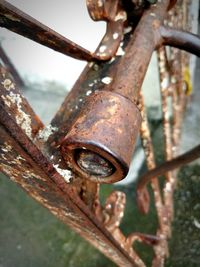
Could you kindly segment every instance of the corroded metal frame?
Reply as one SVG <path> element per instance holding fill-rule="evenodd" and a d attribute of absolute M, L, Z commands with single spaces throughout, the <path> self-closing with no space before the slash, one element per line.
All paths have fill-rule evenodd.
<path fill-rule="evenodd" d="M 0 67 L 0 81 L 0 167 L 3 172 L 22 187 L 31 196 L 98 249 L 119 266 L 146 266 L 133 249 L 132 245 L 135 239 L 153 246 L 155 254 L 152 266 L 164 266 L 164 260 L 167 255 L 167 240 L 170 235 L 170 226 L 173 211 L 172 204 L 172 195 L 175 182 L 175 172 L 169 172 L 166 176 L 167 182 L 164 188 L 164 201 L 163 201 L 157 179 L 150 179 L 152 184 L 159 221 L 159 228 L 155 236 L 139 233 L 133 233 L 126 237 L 119 228 L 124 213 L 125 203 L 125 195 L 120 192 L 113 192 L 108 198 L 104 207 L 100 204 L 98 196 L 99 184 L 92 180 L 84 179 L 69 167 L 63 159 L 60 148 L 66 135 L 79 117 L 88 95 L 96 91 L 101 92 L 111 92 L 127 99 L 141 110 L 142 117 L 141 136 L 146 154 L 148 169 L 154 169 L 155 165 L 148 123 L 140 90 L 153 50 L 158 49 L 158 56 L 160 63 L 160 72 L 166 151 L 166 159 L 171 160 L 176 154 L 172 156 L 172 146 L 178 146 L 176 133 L 180 126 L 180 121 L 174 120 L 174 136 L 169 136 L 171 126 L 166 113 L 166 98 L 170 95 L 179 102 L 179 108 L 184 107 L 185 95 L 179 87 L 174 94 L 170 92 L 176 75 L 183 80 L 181 75 L 173 64 L 170 72 L 167 66 L 167 57 L 164 46 L 168 45 L 188 51 L 199 56 L 200 46 L 199 37 L 186 32 L 169 28 L 164 24 L 169 8 L 177 1 L 163 0 L 158 0 L 156 4 L 150 5 L 144 12 L 142 11 L 133 24 L 124 16 L 129 10 L 122 10 L 122 6 L 107 19 L 109 27 L 107 34 L 103 39 L 95 53 L 91 53 L 59 35 L 15 8 L 6 2 L 0 0 L 0 26 L 23 35 L 58 51 L 76 58 L 90 61 L 68 95 L 57 113 L 48 126 L 44 126 L 32 109 L 9 74 L 6 65 Z M 144 183 L 138 189 L 138 204 L 143 212 L 148 212 L 148 193 Z M 107 37 L 114 34 L 117 29 L 116 42 L 108 41 L 112 48 L 111 53 L 103 54 Z M 122 27 L 126 27 L 125 34 L 122 34 Z M 115 56 L 117 48 L 120 44 L 120 48 Z M 88 1 L 88 6 L 90 7 L 92 1 Z M 102 62 L 110 57 L 110 61 Z M 178 118 L 177 112 L 173 117 Z M 185 45 L 186 39 L 189 46 Z M 173 19 L 173 11 L 170 11 Z M 173 27 L 178 26 L 175 22 Z M 98 13 L 94 17 L 98 17 Z"/>

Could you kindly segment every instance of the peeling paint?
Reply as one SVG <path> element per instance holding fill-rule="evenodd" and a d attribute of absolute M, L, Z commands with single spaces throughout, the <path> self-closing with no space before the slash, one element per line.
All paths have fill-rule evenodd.
<path fill-rule="evenodd" d="M 113 39 L 116 40 L 119 36 L 119 34 L 117 32 L 113 34 Z"/>
<path fill-rule="evenodd" d="M 115 21 L 121 20 L 126 21 L 127 19 L 127 15 L 125 11 L 120 11 L 115 18 Z"/>
<path fill-rule="evenodd" d="M 117 51 L 116 54 L 116 56 L 124 56 L 125 55 L 125 51 L 123 50 L 121 46 L 120 46 Z"/>
<path fill-rule="evenodd" d="M 5 147 L 3 147 L 0 149 L 4 152 L 9 152 L 13 149 L 12 148 L 9 144 L 5 143 L 4 144 Z"/>
<path fill-rule="evenodd" d="M 57 171 L 64 179 L 67 183 L 70 183 L 70 179 L 72 178 L 72 172 L 70 170 L 64 169 L 59 168 L 59 166 L 60 165 L 56 164 L 52 166 L 54 166 L 54 167 Z"/>
<path fill-rule="evenodd" d="M 101 7 L 103 6 L 103 4 L 102 0 L 98 0 L 98 6 Z"/>
<path fill-rule="evenodd" d="M 4 14 L 4 16 L 10 20 L 17 22 L 21 22 L 19 21 L 21 20 L 9 14 Z"/>
<path fill-rule="evenodd" d="M 56 127 L 54 127 L 50 124 L 43 129 L 38 132 L 37 138 L 40 139 L 41 139 L 46 142 L 48 139 L 50 135 L 51 135 L 59 129 Z"/>
<path fill-rule="evenodd" d="M 89 90 L 86 92 L 86 96 L 89 96 L 92 92 L 92 90 Z"/>
<path fill-rule="evenodd" d="M 116 58 L 114 57 L 113 56 L 109 62 L 109 64 L 113 63 L 114 62 Z"/>
<path fill-rule="evenodd" d="M 12 89 L 15 89 L 15 86 L 13 82 L 9 79 L 5 79 L 2 83 L 2 84 L 7 91 L 8 89 L 8 91 Z"/>
<path fill-rule="evenodd" d="M 103 45 L 102 46 L 101 45 L 99 49 L 100 53 L 101 53 L 105 52 L 106 48 L 106 47 L 107 46 Z"/>
<path fill-rule="evenodd" d="M 27 136 L 31 139 L 32 139 L 32 135 L 31 120 L 31 116 L 25 113 L 22 109 L 22 98 L 20 94 L 16 94 L 11 91 L 8 95 L 4 96 L 1 96 L 1 97 L 4 101 L 4 102 L 9 108 L 12 107 L 13 103 L 16 107 L 17 111 L 15 117 L 17 124 L 21 126 L 21 127 L 25 132 Z M 11 86 L 13 90 L 13 88 L 11 84 L 10 84 L 9 86 Z M 4 83 L 6 81 L 5 79 Z M 7 84 L 8 86 L 8 83 Z"/>
<path fill-rule="evenodd" d="M 91 62 L 88 64 L 89 68 L 93 67 L 94 63 L 95 62 Z"/>
<path fill-rule="evenodd" d="M 132 27 L 131 26 L 127 26 L 129 27 L 124 28 L 124 34 L 127 34 L 132 31 Z"/>
<path fill-rule="evenodd" d="M 103 77 L 101 81 L 103 82 L 103 83 L 108 85 L 109 84 L 112 82 L 113 78 L 109 77 L 104 77 L 104 79 Z"/>

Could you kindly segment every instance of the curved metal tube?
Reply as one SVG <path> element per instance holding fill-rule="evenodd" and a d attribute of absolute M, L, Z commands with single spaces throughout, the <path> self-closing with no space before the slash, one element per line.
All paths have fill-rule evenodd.
<path fill-rule="evenodd" d="M 163 39 L 163 45 L 167 45 L 181 49 L 193 54 L 199 57 L 200 55 L 200 38 L 199 36 L 186 31 L 175 29 L 169 27 L 163 26 L 161 26 L 160 29 L 160 33 Z"/>
<path fill-rule="evenodd" d="M 178 168 L 195 160 L 200 157 L 200 145 L 199 145 L 194 148 L 183 154 L 169 161 L 164 162 L 164 163 L 148 172 L 141 177 L 137 186 L 137 190 L 142 190 L 147 184 L 149 182 L 155 177 L 157 177 L 163 175 L 167 172 L 171 171 Z"/>

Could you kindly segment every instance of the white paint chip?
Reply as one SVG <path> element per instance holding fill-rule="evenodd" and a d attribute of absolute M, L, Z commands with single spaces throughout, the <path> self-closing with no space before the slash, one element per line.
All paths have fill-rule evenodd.
<path fill-rule="evenodd" d="M 64 169 L 59 168 L 59 165 L 57 164 L 52 166 L 54 166 L 54 167 L 57 171 L 64 179 L 67 183 L 70 183 L 70 179 L 72 178 L 72 174 L 70 170 Z"/>
<path fill-rule="evenodd" d="M 50 125 L 47 126 L 43 129 L 39 131 L 38 136 L 39 139 L 44 139 L 42 140 L 46 142 L 51 134 L 52 134 L 59 129 L 56 127 L 52 127 L 51 123 Z"/>
<path fill-rule="evenodd" d="M 125 28 L 124 29 L 124 34 L 126 34 L 132 31 L 132 27 L 130 26 Z"/>
<path fill-rule="evenodd" d="M 105 52 L 106 48 L 106 47 L 107 46 L 103 45 L 102 46 L 101 45 L 99 49 L 100 53 L 101 53 Z"/>
<path fill-rule="evenodd" d="M 172 186 L 170 182 L 167 182 L 165 186 L 165 188 L 167 192 L 171 192 L 172 188 Z"/>
<path fill-rule="evenodd" d="M 115 21 L 121 20 L 126 21 L 127 19 L 127 15 L 125 11 L 120 11 L 115 18 Z"/>
<path fill-rule="evenodd" d="M 103 77 L 101 81 L 105 84 L 107 85 L 111 83 L 113 79 L 114 78 L 108 77 L 104 77 L 104 79 Z"/>
<path fill-rule="evenodd" d="M 119 34 L 117 32 L 113 34 L 113 39 L 116 40 L 119 36 Z"/>
<path fill-rule="evenodd" d="M 121 56 L 125 55 L 125 51 L 123 50 L 121 46 L 120 46 L 117 51 L 116 54 L 116 56 Z"/>
<path fill-rule="evenodd" d="M 10 95 L 2 96 L 2 98 L 7 106 L 10 107 L 14 104 L 16 106 L 17 112 L 15 117 L 17 124 L 21 126 L 21 127 L 29 138 L 32 139 L 32 135 L 31 120 L 31 116 L 25 113 L 22 108 L 22 97 L 20 94 L 16 94 L 11 91 L 9 94 Z M 13 90 L 13 87 L 12 88 Z"/>
<path fill-rule="evenodd" d="M 98 6 L 101 7 L 103 6 L 103 1 L 102 0 L 98 0 Z"/>
<path fill-rule="evenodd" d="M 5 79 L 2 83 L 2 84 L 7 91 L 8 89 L 8 91 L 12 89 L 15 89 L 14 83 L 9 79 Z"/>
<path fill-rule="evenodd" d="M 94 63 L 92 62 L 91 62 L 88 64 L 89 68 L 93 67 Z"/>
<path fill-rule="evenodd" d="M 86 92 L 86 96 L 89 96 L 92 92 L 92 90 L 89 90 Z"/>

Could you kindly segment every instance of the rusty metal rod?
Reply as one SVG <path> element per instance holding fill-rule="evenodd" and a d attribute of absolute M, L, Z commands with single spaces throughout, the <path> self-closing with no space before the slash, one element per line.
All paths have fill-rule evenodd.
<path fill-rule="evenodd" d="M 163 0 L 163 1 L 151 6 L 144 14 L 137 26 L 133 34 L 132 40 L 129 43 L 124 52 L 124 55 L 119 65 L 118 70 L 116 74 L 115 79 L 112 85 L 112 90 L 128 98 L 132 101 L 137 100 L 149 63 L 153 52 L 158 45 L 162 42 L 161 37 L 159 31 L 160 25 L 162 25 L 163 21 L 166 16 L 169 5 L 170 0 Z"/>
<path fill-rule="evenodd" d="M 1 45 L 0 46 L 0 58 L 8 69 L 9 69 L 10 74 L 11 74 L 15 81 L 20 87 L 24 87 L 25 86 L 24 81 L 23 81 L 15 67 L 11 61 L 8 57 Z"/>
<path fill-rule="evenodd" d="M 91 61 L 96 60 L 106 60 L 110 58 L 107 58 L 96 55 L 61 35 L 51 29 L 38 21 L 27 14 L 18 9 L 9 3 L 3 0 L 0 0 L 0 26 L 8 29 L 14 32 L 30 39 L 37 42 L 65 55 L 81 60 Z"/>
<path fill-rule="evenodd" d="M 200 55 L 200 38 L 198 35 L 185 31 L 163 26 L 160 27 L 160 32 L 163 39 L 164 45 L 167 45 L 181 49 L 193 54 L 199 57 Z"/>
<path fill-rule="evenodd" d="M 61 107 L 55 116 L 52 120 L 51 125 L 60 129 L 53 134 L 49 141 L 53 145 L 58 145 L 58 141 L 64 137 L 66 132 L 68 132 L 73 123 L 74 119 L 79 114 L 80 110 L 84 103 L 88 90 L 91 90 L 88 92 L 93 92 L 96 90 L 100 91 L 103 90 L 110 90 L 111 87 L 115 89 L 114 79 L 116 79 L 116 74 L 120 73 L 120 67 L 122 59 L 127 56 L 127 52 L 126 55 L 121 54 L 121 55 L 114 58 L 113 59 L 112 63 L 108 62 L 104 62 L 104 64 L 95 63 L 91 67 L 91 62 L 87 65 L 77 81 L 74 86 L 66 97 Z M 126 34 L 122 42 L 122 51 L 126 51 L 130 45 L 130 40 L 128 41 L 130 34 Z M 114 82 L 108 84 L 102 83 L 101 79 L 105 77 L 110 77 Z M 138 69 L 137 64 L 134 64 L 132 72 L 135 76 L 141 74 L 136 70 Z M 122 82 L 126 87 L 127 75 L 128 73 L 124 70 L 125 74 L 124 79 L 122 77 Z M 149 25 L 145 25 L 146 32 L 148 28 L 151 30 Z M 141 35 L 136 38 L 144 38 L 141 31 Z M 141 62 L 141 54 L 137 60 L 137 61 Z M 137 32 L 143 27 L 141 25 Z M 129 59 L 129 63 L 133 61 L 132 59 Z M 134 87 L 132 84 L 131 91 Z M 100 47 L 103 43 L 101 41 Z M 69 122 L 66 124 L 65 122 Z M 151 57 L 151 55 L 148 56 Z M 134 93 L 137 94 L 137 92 Z"/>
<path fill-rule="evenodd" d="M 165 0 L 151 7 L 143 16 L 121 58 L 114 81 L 111 77 L 106 77 L 112 82 L 108 91 L 96 92 L 89 97 L 85 106 L 74 124 L 63 140 L 61 146 L 62 154 L 64 158 L 74 169 L 78 173 L 82 176 L 95 182 L 106 183 L 112 183 L 124 178 L 128 171 L 137 135 L 139 131 L 141 121 L 139 112 L 134 101 L 138 96 L 152 53 L 162 39 L 157 30 L 165 18 L 169 4 L 169 0 Z M 105 162 L 109 163 L 104 173 L 103 177 L 97 174 L 96 167 L 102 169 Z M 77 151 L 82 153 L 81 161 L 77 163 Z M 91 173 L 91 166 L 96 169 Z M 90 153 L 90 160 L 88 165 L 88 156 Z M 97 161 L 97 153 L 100 157 Z"/>
<path fill-rule="evenodd" d="M 161 176 L 168 172 L 178 168 L 195 160 L 200 157 L 200 145 L 197 145 L 196 147 L 185 153 L 169 161 L 164 162 L 164 163 L 148 172 L 142 176 L 139 180 L 137 187 L 137 190 L 139 190 L 145 187 L 148 182 L 149 182 L 155 177 Z"/>

